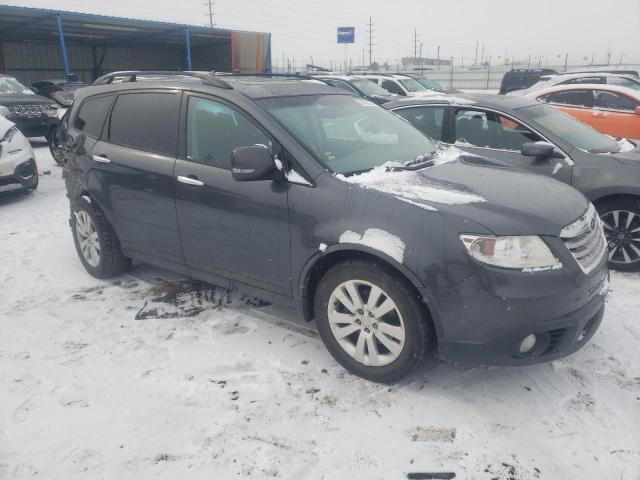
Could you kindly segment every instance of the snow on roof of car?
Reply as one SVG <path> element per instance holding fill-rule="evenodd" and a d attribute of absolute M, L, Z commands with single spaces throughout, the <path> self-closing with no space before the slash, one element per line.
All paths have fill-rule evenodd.
<path fill-rule="evenodd" d="M 252 99 L 267 98 L 285 96 L 340 94 L 348 94 L 348 92 L 343 92 L 319 80 L 315 80 L 306 78 L 284 77 L 252 76 L 236 76 L 230 75 L 221 77 L 224 81 L 228 83 L 236 90 Z"/>

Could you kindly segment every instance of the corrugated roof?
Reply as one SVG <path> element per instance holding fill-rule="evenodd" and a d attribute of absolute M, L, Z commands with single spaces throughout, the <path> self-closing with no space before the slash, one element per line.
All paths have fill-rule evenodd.
<path fill-rule="evenodd" d="M 152 20 L 146 20 L 49 9 L 0 5 L 0 41 L 22 41 L 35 40 L 48 41 L 57 40 L 57 15 L 61 18 L 65 35 L 65 41 L 70 44 L 81 42 L 86 43 L 129 46 L 133 43 L 137 46 L 146 46 L 167 43 L 184 43 L 184 30 L 189 29 L 192 46 L 215 43 L 219 41 L 228 41 L 233 30 Z"/>

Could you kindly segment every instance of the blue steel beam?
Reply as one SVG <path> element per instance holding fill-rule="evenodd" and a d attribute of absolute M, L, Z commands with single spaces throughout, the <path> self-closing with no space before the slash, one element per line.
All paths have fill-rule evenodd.
<path fill-rule="evenodd" d="M 63 63 L 64 70 L 65 74 L 65 80 L 69 81 L 70 72 L 67 54 L 62 23 L 61 16 L 58 12 L 57 17 L 56 15 L 58 31 L 59 41 Z"/>
<path fill-rule="evenodd" d="M 184 30 L 185 40 L 186 59 L 187 69 L 189 71 L 193 70 L 192 69 L 191 46 L 190 43 L 190 32 L 188 28 Z"/>

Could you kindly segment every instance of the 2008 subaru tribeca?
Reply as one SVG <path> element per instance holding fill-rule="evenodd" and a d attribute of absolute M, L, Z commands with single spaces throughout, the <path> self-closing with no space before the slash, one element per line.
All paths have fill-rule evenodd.
<path fill-rule="evenodd" d="M 602 318 L 608 283 L 606 247 L 601 224 L 592 205 L 577 191 L 553 179 L 495 166 L 490 160 L 444 149 L 400 118 L 371 103 L 315 81 L 292 78 L 199 73 L 121 72 L 99 78 L 94 86 L 78 91 L 65 131 L 66 164 L 65 175 L 71 206 L 70 226 L 80 259 L 89 274 L 102 279 L 126 271 L 132 258 L 279 303 L 294 305 L 304 319 L 315 319 L 324 344 L 339 363 L 352 373 L 377 382 L 397 381 L 430 356 L 456 361 L 503 365 L 524 365 L 558 358 L 580 349 L 597 329 Z"/>

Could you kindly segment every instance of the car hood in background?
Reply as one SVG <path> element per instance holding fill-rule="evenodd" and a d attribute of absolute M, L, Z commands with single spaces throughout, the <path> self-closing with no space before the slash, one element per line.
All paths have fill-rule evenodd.
<path fill-rule="evenodd" d="M 0 105 L 6 106 L 15 105 L 39 105 L 43 104 L 50 105 L 54 103 L 51 99 L 40 95 L 34 94 L 0 94 Z"/>

